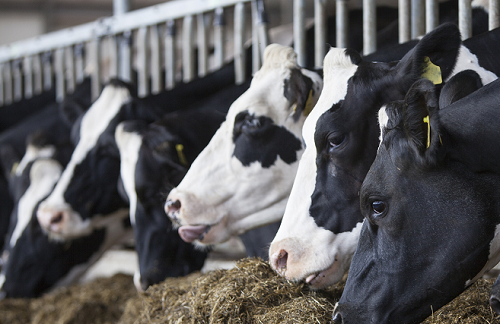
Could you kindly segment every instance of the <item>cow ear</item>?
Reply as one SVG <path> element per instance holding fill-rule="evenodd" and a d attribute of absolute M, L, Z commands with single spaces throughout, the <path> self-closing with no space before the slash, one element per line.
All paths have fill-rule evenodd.
<path fill-rule="evenodd" d="M 439 108 L 442 109 L 463 98 L 472 93 L 483 86 L 481 79 L 477 72 L 470 70 L 464 70 L 452 77 L 450 80 L 446 82 L 441 91 L 439 98 Z"/>
<path fill-rule="evenodd" d="M 290 78 L 285 80 L 284 87 L 284 95 L 288 101 L 292 103 L 294 121 L 297 121 L 301 115 L 307 116 L 311 111 L 314 105 L 314 98 L 316 97 L 313 80 L 304 74 L 297 68 L 292 69 Z"/>
<path fill-rule="evenodd" d="M 461 37 L 457 25 L 450 23 L 446 23 L 439 26 L 435 29 L 424 36 L 412 50 L 405 55 L 395 67 L 398 82 L 404 84 L 409 83 L 408 86 L 421 77 L 428 78 L 436 84 L 449 77 L 456 63 L 461 43 Z"/>
<path fill-rule="evenodd" d="M 436 165 L 440 159 L 440 151 L 442 145 L 441 130 L 438 112 L 438 108 L 437 90 L 433 83 L 426 79 L 420 79 L 412 85 L 405 98 L 404 106 L 404 121 L 405 133 L 407 133 L 409 145 L 415 153 L 415 163 L 421 167 L 427 167 Z"/>

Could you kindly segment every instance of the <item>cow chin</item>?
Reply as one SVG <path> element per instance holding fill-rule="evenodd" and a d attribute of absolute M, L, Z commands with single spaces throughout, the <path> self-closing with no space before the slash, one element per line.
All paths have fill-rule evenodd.
<path fill-rule="evenodd" d="M 220 221 L 213 225 L 209 225 L 206 231 L 202 234 L 195 240 L 192 242 L 194 245 L 202 250 L 206 249 L 212 245 L 215 244 L 223 243 L 230 239 L 232 235 L 228 230 L 227 225 L 227 220 L 228 218 L 226 214 Z"/>

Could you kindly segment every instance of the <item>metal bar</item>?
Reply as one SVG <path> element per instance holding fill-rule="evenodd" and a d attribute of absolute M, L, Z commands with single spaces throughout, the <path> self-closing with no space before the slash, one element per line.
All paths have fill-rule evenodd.
<path fill-rule="evenodd" d="M 259 41 L 257 21 L 258 14 L 257 13 L 257 6 L 255 0 L 252 0 L 251 4 L 252 20 L 252 72 L 255 73 L 260 69 L 261 63 L 261 58 L 259 46 Z"/>
<path fill-rule="evenodd" d="M 54 67 L 56 87 L 56 102 L 60 102 L 64 99 L 65 95 L 65 84 L 64 61 L 64 49 L 60 48 L 55 51 Z"/>
<path fill-rule="evenodd" d="M 472 12 L 471 1 L 469 0 L 459 0 L 459 28 L 462 38 L 462 40 L 464 40 L 471 37 L 472 35 Z"/>
<path fill-rule="evenodd" d="M 4 68 L 5 64 L 0 64 L 0 106 L 2 106 L 5 104 L 4 91 Z"/>
<path fill-rule="evenodd" d="M 329 44 L 341 48 L 347 48 L 348 46 L 348 17 L 347 0 L 336 0 L 336 44 Z"/>
<path fill-rule="evenodd" d="M 269 43 L 268 25 L 269 23 L 266 11 L 265 12 L 264 4 L 263 0 L 256 0 L 257 10 L 257 24 L 259 43 L 260 52 L 262 57 L 263 57 L 265 49 Z"/>
<path fill-rule="evenodd" d="M 198 59 L 198 76 L 202 77 L 206 75 L 208 71 L 208 36 L 206 22 L 206 17 L 203 13 L 197 14 L 197 37 Z"/>
<path fill-rule="evenodd" d="M 143 27 L 138 30 L 137 37 L 137 69 L 138 97 L 146 97 L 149 93 L 149 77 L 148 68 L 149 64 L 148 55 L 148 27 Z"/>
<path fill-rule="evenodd" d="M 106 38 L 107 43 L 109 52 L 109 78 L 117 78 L 118 76 L 118 72 L 119 68 L 118 66 L 119 62 L 118 53 L 118 46 L 117 37 L 115 36 L 111 36 Z M 110 80 L 105 80 L 108 81 Z"/>
<path fill-rule="evenodd" d="M 297 54 L 297 63 L 301 66 L 306 66 L 305 36 L 305 0 L 294 0 L 293 15 L 293 27 L 294 49 Z"/>
<path fill-rule="evenodd" d="M 77 43 L 73 48 L 73 52 L 75 64 L 75 78 L 77 83 L 81 83 L 83 81 L 84 77 L 84 50 L 85 48 L 83 43 Z"/>
<path fill-rule="evenodd" d="M 163 87 L 162 79 L 163 73 L 162 74 L 161 53 L 159 27 L 158 25 L 153 25 L 149 27 L 150 31 L 150 41 L 151 63 L 151 94 L 157 94 L 162 91 Z"/>
<path fill-rule="evenodd" d="M 14 102 L 17 102 L 21 100 L 23 96 L 23 91 L 22 82 L 23 84 L 21 67 L 22 61 L 18 59 L 12 62 L 13 91 L 13 98 Z"/>
<path fill-rule="evenodd" d="M 235 4 L 234 13 L 234 53 L 235 75 L 235 80 L 236 84 L 242 84 L 246 79 L 246 55 L 244 45 L 245 19 L 245 7 L 243 3 Z"/>
<path fill-rule="evenodd" d="M 500 0 L 489 0 L 489 30 L 491 30 L 500 27 Z"/>
<path fill-rule="evenodd" d="M 326 51 L 326 13 L 325 8 L 326 4 L 326 0 L 315 0 L 314 5 L 315 34 L 315 66 L 319 67 L 323 65 L 323 59 L 325 55 Z"/>
<path fill-rule="evenodd" d="M 125 31 L 119 38 L 118 77 L 122 80 L 128 82 L 132 81 L 132 31 Z"/>
<path fill-rule="evenodd" d="M 30 56 L 28 56 L 23 59 L 22 66 L 23 66 L 24 84 L 24 98 L 28 99 L 32 97 L 33 95 L 33 58 Z"/>
<path fill-rule="evenodd" d="M 431 31 L 436 28 L 439 24 L 439 9 L 437 0 L 426 0 L 425 8 L 426 10 L 426 33 L 430 32 Z"/>
<path fill-rule="evenodd" d="M 213 26 L 214 24 L 214 64 L 216 69 L 220 68 L 224 64 L 225 40 L 225 26 L 226 22 L 225 21 L 224 12 L 223 8 L 218 8 L 215 10 Z"/>
<path fill-rule="evenodd" d="M 96 100 L 99 97 L 101 89 L 101 81 L 100 77 L 101 73 L 100 74 L 101 66 L 100 68 L 101 46 L 101 38 L 96 38 L 89 43 L 89 49 L 90 54 L 87 60 L 91 62 L 93 68 L 92 68 L 90 73 L 91 83 L 91 97 L 92 101 Z"/>
<path fill-rule="evenodd" d="M 11 62 L 7 62 L 7 63 L 3 65 L 3 69 L 4 87 L 4 104 L 8 105 L 12 103 L 13 102 L 12 87 L 12 79 Z"/>
<path fill-rule="evenodd" d="M 411 4 L 410 0 L 398 0 L 398 15 L 399 43 L 403 43 L 408 42 L 411 38 L 411 23 L 410 19 L 411 15 L 410 16 L 411 10 Z"/>
<path fill-rule="evenodd" d="M 72 93 L 74 91 L 76 83 L 74 57 L 73 52 L 74 54 L 74 49 L 70 46 L 71 47 L 66 47 L 64 50 L 64 68 L 66 80 L 66 84 L 67 88 L 66 90 L 68 93 Z"/>
<path fill-rule="evenodd" d="M 175 86 L 176 80 L 175 78 L 176 74 L 176 49 L 175 44 L 176 28 L 174 20 L 169 20 L 166 25 L 165 42 L 165 87 L 167 90 L 171 89 Z"/>
<path fill-rule="evenodd" d="M 129 11 L 130 11 L 130 0 L 113 0 L 113 15 L 116 16 L 121 15 Z"/>
<path fill-rule="evenodd" d="M 193 34 L 193 15 L 189 15 L 183 18 L 183 22 L 182 45 L 182 54 L 183 76 L 183 81 L 187 83 L 193 79 L 194 79 L 194 60 L 192 40 Z"/>
<path fill-rule="evenodd" d="M 425 0 L 412 0 L 411 13 L 411 35 L 412 39 L 414 39 L 425 34 L 425 12 L 424 10 Z"/>
<path fill-rule="evenodd" d="M 42 54 L 43 77 L 43 90 L 47 91 L 48 90 L 52 89 L 52 72 L 53 74 L 52 67 L 52 53 L 53 52 L 49 51 Z"/>
<path fill-rule="evenodd" d="M 363 54 L 366 55 L 371 53 L 376 50 L 376 8 L 374 0 L 363 0 Z"/>
<path fill-rule="evenodd" d="M 32 62 L 34 82 L 33 87 L 34 94 L 41 94 L 43 90 L 43 81 L 42 83 L 43 77 L 43 72 L 41 60 L 40 55 L 34 55 L 33 58 Z"/>

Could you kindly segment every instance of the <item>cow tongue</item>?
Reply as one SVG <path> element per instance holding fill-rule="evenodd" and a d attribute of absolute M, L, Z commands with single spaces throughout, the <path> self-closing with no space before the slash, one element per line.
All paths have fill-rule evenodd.
<path fill-rule="evenodd" d="M 185 226 L 181 226 L 178 230 L 178 232 L 180 236 L 185 242 L 190 243 L 191 243 L 197 239 L 202 235 L 206 233 L 209 226 L 205 225 L 198 225 L 194 226 L 186 225 Z"/>

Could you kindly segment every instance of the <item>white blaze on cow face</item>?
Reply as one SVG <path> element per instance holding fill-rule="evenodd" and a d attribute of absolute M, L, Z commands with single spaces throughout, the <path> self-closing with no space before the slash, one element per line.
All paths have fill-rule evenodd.
<path fill-rule="evenodd" d="M 115 137 L 120 153 L 120 172 L 124 187 L 125 190 L 129 199 L 130 220 L 133 225 L 135 224 L 135 215 L 137 207 L 137 196 L 135 188 L 135 170 L 139 155 L 139 151 L 142 144 L 142 137 L 137 133 L 123 131 L 124 124 L 120 123 L 117 127 L 115 133 Z"/>
<path fill-rule="evenodd" d="M 291 48 L 273 44 L 266 48 L 263 66 L 255 75 L 249 89 L 236 100 L 229 109 L 226 119 L 207 146 L 194 162 L 179 186 L 171 191 L 167 200 L 166 211 L 176 224 L 181 225 L 179 232 L 184 240 L 205 244 L 224 242 L 232 236 L 240 234 L 250 229 L 274 222 L 281 218 L 290 190 L 302 150 L 300 134 L 305 117 L 302 113 L 298 118 L 293 110 L 294 102 L 290 102 L 285 96 L 285 81 L 290 79 L 293 72 L 300 71 L 301 77 L 306 76 L 312 81 L 312 104 L 315 103 L 322 86 L 321 78 L 317 74 L 299 68 L 296 63 L 296 55 Z M 235 142 L 233 137 L 237 116 L 248 116 L 248 127 L 258 129 L 263 122 L 290 136 L 292 140 L 297 142 L 298 147 L 293 153 L 292 162 L 286 163 L 279 154 L 270 166 L 257 159 L 246 165 L 235 155 Z M 259 153 L 260 147 L 245 147 L 245 154 Z M 276 137 L 266 138 L 267 143 L 274 143 Z M 182 231 L 188 227 L 189 237 Z M 174 201 L 181 205 L 170 205 Z M 174 207 L 179 209 L 171 212 Z"/>
<path fill-rule="evenodd" d="M 124 87 L 118 87 L 113 85 L 109 85 L 103 89 L 101 95 L 89 109 L 82 119 L 80 127 L 80 138 L 68 164 L 56 186 L 50 196 L 40 204 L 37 214 L 38 219 L 41 226 L 51 237 L 61 240 L 90 234 L 92 230 L 92 225 L 89 219 L 83 220 L 80 214 L 72 209 L 70 205 L 65 201 L 64 194 L 74 174 L 75 169 L 86 157 L 89 152 L 96 144 L 100 136 L 105 130 L 111 121 L 118 113 L 122 105 L 131 98 L 129 91 Z"/>
<path fill-rule="evenodd" d="M 353 76 L 357 69 L 357 65 L 353 64 L 343 49 L 331 48 L 324 60 L 324 89 L 314 109 L 304 124 L 302 135 L 307 147 L 300 161 L 296 176 L 279 230 L 270 247 L 269 256 L 271 266 L 280 274 L 290 280 L 306 280 L 312 287 L 321 288 L 332 284 L 341 279 L 344 273 L 348 268 L 357 243 L 361 226 L 361 222 L 350 232 L 336 234 L 317 225 L 309 212 L 311 204 L 311 198 L 314 191 L 317 171 L 316 162 L 317 155 L 314 136 L 318 119 L 335 104 L 344 99 L 347 93 L 348 80 Z"/>
<path fill-rule="evenodd" d="M 380 132 L 379 141 L 381 145 L 383 138 L 383 131 L 386 126 L 388 122 L 388 116 L 386 110 L 386 105 L 384 105 L 379 111 L 378 115 L 378 119 L 380 130 Z"/>

